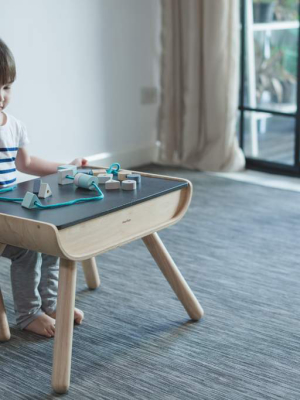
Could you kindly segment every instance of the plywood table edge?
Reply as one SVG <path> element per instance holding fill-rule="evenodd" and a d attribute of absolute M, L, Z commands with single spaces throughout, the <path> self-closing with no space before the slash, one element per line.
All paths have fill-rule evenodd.
<path fill-rule="evenodd" d="M 91 258 L 136 240 L 144 237 L 152 233 L 157 232 L 178 222 L 183 217 L 187 210 L 191 200 L 192 192 L 192 185 L 189 184 L 188 186 L 181 189 L 156 198 L 145 201 L 134 206 L 125 208 L 112 213 L 106 214 L 105 216 L 92 219 L 76 225 L 64 229 L 58 230 L 59 242 L 64 252 L 68 257 L 68 259 L 77 260 L 83 260 Z M 74 237 L 74 230 L 80 230 L 80 225 L 87 230 L 90 224 L 89 231 L 103 226 L 103 221 L 106 224 L 113 223 L 115 219 L 119 220 L 121 215 L 128 213 L 135 207 L 147 207 L 147 203 L 158 201 L 167 196 L 176 196 L 179 198 L 177 202 L 173 204 L 174 212 L 172 210 L 172 216 L 167 220 L 162 223 L 158 223 L 148 229 L 133 233 L 132 235 L 124 235 L 120 240 L 113 242 L 109 242 L 101 247 L 101 243 L 95 250 L 95 245 L 92 251 L 85 249 L 84 244 L 82 248 L 79 242 L 77 247 L 69 238 Z M 76 247 L 76 251 L 72 251 L 72 247 Z M 99 237 L 99 243 L 101 240 L 99 235 Z"/>
<path fill-rule="evenodd" d="M 56 226 L 52 224 L 40 221 L 37 221 L 27 218 L 0 213 L 0 223 L 1 227 L 0 234 L 0 242 L 7 245 L 10 245 L 19 247 L 61 257 L 67 257 L 60 245 L 59 241 L 58 230 Z M 39 235 L 35 234 L 34 229 L 39 230 Z M 54 236 L 49 238 L 49 234 Z"/>

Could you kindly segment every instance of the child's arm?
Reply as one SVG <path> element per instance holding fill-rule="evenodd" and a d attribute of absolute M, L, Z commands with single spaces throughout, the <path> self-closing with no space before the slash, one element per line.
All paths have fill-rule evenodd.
<path fill-rule="evenodd" d="M 67 163 L 60 163 L 48 161 L 29 155 L 25 148 L 20 148 L 18 151 L 15 163 L 18 170 L 24 173 L 38 176 L 42 176 L 55 173 L 57 172 L 57 167 Z M 87 160 L 82 158 L 77 158 L 68 164 L 79 166 L 84 166 L 87 164 Z"/>

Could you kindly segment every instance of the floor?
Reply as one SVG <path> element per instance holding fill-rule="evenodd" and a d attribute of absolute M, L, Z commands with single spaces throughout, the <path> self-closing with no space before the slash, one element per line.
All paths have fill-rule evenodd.
<path fill-rule="evenodd" d="M 266 124 L 265 129 L 258 129 L 257 136 L 258 143 L 257 144 L 258 158 L 264 160 L 290 165 L 294 165 L 295 141 L 295 118 L 281 117 L 276 116 L 266 120 Z M 250 127 L 246 120 L 244 135 L 244 152 L 247 157 L 255 157 L 252 151 L 252 139 Z"/>
<path fill-rule="evenodd" d="M 257 158 L 269 161 L 276 162 L 288 165 L 293 165 L 294 161 L 295 137 L 294 131 L 290 130 L 283 132 L 278 132 L 274 131 L 270 131 L 264 134 L 258 133 L 258 151 Z M 253 157 L 251 143 L 251 138 L 249 134 L 245 134 L 245 146 L 244 150 L 247 157 Z"/>
<path fill-rule="evenodd" d="M 288 177 L 279 175 L 275 175 L 266 173 L 249 170 L 245 170 L 245 171 L 233 173 L 211 173 L 213 175 L 244 182 L 262 185 L 263 186 L 271 187 L 280 189 L 293 191 L 300 192 L 300 179 L 298 178 Z"/>
<path fill-rule="evenodd" d="M 8 261 L 0 258 L 0 281 L 12 334 L 10 342 L 0 344 L 0 399 L 29 400 L 154 400 L 300 400 L 300 367 L 299 346 L 300 340 L 299 247 L 295 245 L 298 235 L 299 193 L 268 188 L 263 185 L 254 185 L 233 180 L 234 175 L 242 179 L 254 175 L 250 172 L 229 175 L 230 180 L 195 171 L 147 166 L 144 171 L 184 177 L 193 183 L 193 198 L 190 206 L 182 221 L 158 233 L 182 274 L 205 310 L 205 316 L 198 322 L 191 322 L 182 306 L 155 264 L 141 239 L 96 257 L 101 280 L 99 290 L 92 291 L 87 289 L 82 268 L 79 264 L 76 295 L 76 306 L 85 312 L 84 324 L 74 327 L 71 386 L 68 394 L 60 397 L 52 392 L 51 381 L 53 341 L 16 329 L 15 324 Z M 281 181 L 276 177 L 267 175 L 266 180 Z M 253 179 L 257 180 L 263 175 L 255 173 Z"/>

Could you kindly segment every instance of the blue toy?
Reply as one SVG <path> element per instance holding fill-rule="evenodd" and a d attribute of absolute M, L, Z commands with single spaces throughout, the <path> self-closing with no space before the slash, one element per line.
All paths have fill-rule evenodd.
<path fill-rule="evenodd" d="M 128 180 L 135 180 L 137 184 L 140 184 L 141 182 L 141 175 L 139 174 L 128 174 L 127 177 Z"/>
<path fill-rule="evenodd" d="M 114 176 L 117 176 L 120 169 L 120 164 L 118 163 L 114 163 L 107 169 L 107 173 L 110 174 L 112 173 Z"/>

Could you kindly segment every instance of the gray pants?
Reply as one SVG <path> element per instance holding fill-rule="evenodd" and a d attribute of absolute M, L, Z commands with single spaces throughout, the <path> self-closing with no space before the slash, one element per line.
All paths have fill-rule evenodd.
<path fill-rule="evenodd" d="M 13 246 L 7 245 L 1 256 L 11 260 L 11 280 L 14 303 L 14 307 L 16 316 L 16 322 L 19 327 L 23 329 L 44 312 L 49 314 L 56 310 L 59 266 L 57 257 L 47 255 Z"/>

